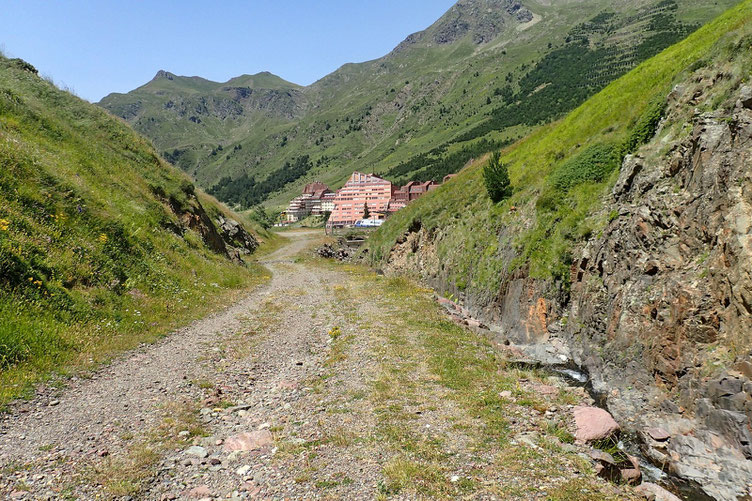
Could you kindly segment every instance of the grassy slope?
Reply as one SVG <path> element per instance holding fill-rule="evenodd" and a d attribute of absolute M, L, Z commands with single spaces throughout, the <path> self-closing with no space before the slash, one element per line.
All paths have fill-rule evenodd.
<path fill-rule="evenodd" d="M 723 49 L 722 41 L 741 35 L 729 33 L 741 28 L 747 33 L 752 22 L 752 0 L 745 0 L 682 42 L 670 48 L 613 83 L 562 120 L 541 129 L 505 151 L 503 157 L 517 191 L 511 199 L 494 206 L 487 197 L 482 178 L 483 160 L 476 162 L 465 170 L 454 180 L 393 216 L 369 241 L 371 259 L 376 265 L 386 258 L 397 239 L 417 220 L 423 227 L 441 232 L 437 251 L 444 265 L 451 273 L 449 280 L 457 289 L 498 290 L 504 272 L 517 267 L 528 267 L 533 278 L 549 278 L 566 275 L 568 255 L 574 244 L 603 226 L 605 222 L 592 216 L 617 173 L 600 182 L 586 182 L 568 191 L 553 189 L 550 175 L 590 145 L 625 141 L 638 121 L 658 99 L 663 101 L 685 70 Z M 540 197 L 542 193 L 554 200 L 553 207 L 541 208 Z M 509 211 L 512 206 L 518 207 L 519 211 Z"/>
<path fill-rule="evenodd" d="M 30 384 L 54 369 L 103 361 L 116 352 L 149 341 L 227 301 L 233 293 L 260 281 L 265 274 L 258 266 L 240 266 L 209 250 L 198 233 L 188 230 L 182 237 L 165 228 L 180 224 L 174 212 L 152 193 L 158 185 L 187 207 L 198 207 L 199 201 L 210 216 L 232 215 L 204 194 L 190 195 L 188 178 L 159 158 L 147 141 L 102 110 L 54 87 L 17 61 L 0 57 L 0 258 L 0 405 L 30 389 Z"/>

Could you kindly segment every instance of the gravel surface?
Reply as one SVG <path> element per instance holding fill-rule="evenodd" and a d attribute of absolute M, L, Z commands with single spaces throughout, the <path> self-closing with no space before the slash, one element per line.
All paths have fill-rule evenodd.
<path fill-rule="evenodd" d="M 43 392 L 34 400 L 16 405 L 0 422 L 0 495 L 14 499 L 383 499 L 450 498 L 495 499 L 546 499 L 548 490 L 577 477 L 580 469 L 574 448 L 552 452 L 557 472 L 551 480 L 519 471 L 519 465 L 495 447 L 480 448 L 477 436 L 486 425 L 474 411 L 465 409 L 430 369 L 423 338 L 383 316 L 407 306 L 398 299 L 368 297 L 373 284 L 343 267 L 299 256 L 322 235 L 311 231 L 290 233 L 291 242 L 262 261 L 273 271 L 272 281 L 232 307 L 177 331 L 163 341 L 128 354 L 88 379 L 73 380 L 64 389 Z M 522 433 L 511 443 L 533 453 L 542 447 L 537 435 L 545 426 L 542 419 L 568 406 L 550 404 L 551 412 L 513 406 L 512 433 Z M 603 490 L 595 498 L 623 496 L 614 487 L 588 477 L 583 493 L 594 484 Z M 541 401 L 552 400 L 560 393 L 558 387 L 542 386 Z M 524 379 L 516 393 L 536 391 L 536 380 Z M 162 448 L 144 448 L 154 442 L 162 443 Z M 552 458 L 539 459 L 542 470 Z M 505 484 L 519 490 L 501 490 Z M 576 398 L 588 399 L 582 391 Z"/>

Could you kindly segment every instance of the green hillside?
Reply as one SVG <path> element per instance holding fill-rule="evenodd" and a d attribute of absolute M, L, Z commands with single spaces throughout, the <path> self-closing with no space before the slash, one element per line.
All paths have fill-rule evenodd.
<path fill-rule="evenodd" d="M 304 183 L 316 178 L 338 187 L 355 170 L 374 171 L 394 180 L 440 178 L 486 152 L 527 135 L 533 128 L 557 119 L 644 60 L 680 40 L 730 6 L 737 0 L 635 0 L 615 3 L 601 0 L 508 2 L 499 0 L 462 0 L 425 31 L 410 36 L 391 53 L 374 61 L 346 65 L 305 89 L 268 75 L 261 81 L 219 84 L 161 73 L 152 82 L 132 93 L 107 96 L 100 104 L 152 139 L 163 156 L 193 176 L 204 187 L 235 185 L 233 189 L 218 189 L 214 192 L 228 202 L 245 208 L 260 202 L 278 206 L 289 201 Z M 284 165 L 295 166 L 308 156 L 309 167 L 292 171 Z"/>
<path fill-rule="evenodd" d="M 616 180 L 623 155 L 632 152 L 652 136 L 671 88 L 690 73 L 714 61 L 749 56 L 749 41 L 752 34 L 752 1 L 746 0 L 683 41 L 644 63 L 597 94 L 562 120 L 542 128 L 505 151 L 502 158 L 508 168 L 516 193 L 507 201 L 494 206 L 487 196 L 482 174 L 483 159 L 467 168 L 455 179 L 396 214 L 369 240 L 370 258 L 374 264 L 382 263 L 398 239 L 409 230 L 420 228 L 435 236 L 436 253 L 441 258 L 442 268 L 449 271 L 448 286 L 457 290 L 498 291 L 502 281 L 519 270 L 526 270 L 532 278 L 552 279 L 564 294 L 568 290 L 572 247 L 603 229 L 612 215 L 599 215 L 600 202 Z M 744 76 L 728 74 L 729 82 Z M 674 124 L 680 130 L 685 124 Z"/>
<path fill-rule="evenodd" d="M 232 237 L 220 227 L 221 219 L 238 218 L 196 188 L 187 177 L 161 159 L 149 142 L 96 106 L 87 103 L 38 77 L 35 69 L 22 60 L 0 58 L 0 276 L 0 404 L 22 393 L 36 379 L 59 367 L 87 365 L 107 359 L 116 352 L 152 340 L 176 326 L 206 313 L 236 292 L 262 280 L 264 273 L 257 265 L 243 263 L 239 257 L 254 250 L 258 243 L 253 235 L 242 231 Z"/>

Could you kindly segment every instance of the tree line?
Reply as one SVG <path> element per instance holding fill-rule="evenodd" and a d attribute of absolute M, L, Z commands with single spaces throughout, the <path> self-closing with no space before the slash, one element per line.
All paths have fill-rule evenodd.
<path fill-rule="evenodd" d="M 293 162 L 286 162 L 284 166 L 272 172 L 262 181 L 256 181 L 255 177 L 244 173 L 238 178 L 234 179 L 228 176 L 222 178 L 218 183 L 207 191 L 212 195 L 226 203 L 239 206 L 243 209 L 247 209 L 261 203 L 267 199 L 270 194 L 280 190 L 290 183 L 302 177 L 314 167 L 308 155 L 296 158 Z"/>

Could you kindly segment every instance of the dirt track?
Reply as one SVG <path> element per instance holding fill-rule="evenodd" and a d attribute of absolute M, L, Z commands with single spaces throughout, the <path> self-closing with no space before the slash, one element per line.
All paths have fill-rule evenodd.
<path fill-rule="evenodd" d="M 178 331 L 161 342 L 125 356 L 87 380 L 75 380 L 56 397 L 39 397 L 2 419 L 0 441 L 0 494 L 20 499 L 206 499 L 351 499 L 396 498 L 546 499 L 550 491 L 580 480 L 575 450 L 553 452 L 538 460 L 523 455 L 543 448 L 531 444 L 544 426 L 542 412 L 524 406 L 510 405 L 505 416 L 518 439 L 502 450 L 479 410 L 463 407 L 476 405 L 473 390 L 460 398 L 444 385 L 428 361 L 435 357 L 430 344 L 442 331 L 420 325 L 421 313 L 410 310 L 413 301 L 432 311 L 427 291 L 389 297 L 402 284 L 368 274 L 298 256 L 320 236 L 319 232 L 290 233 L 291 243 L 262 260 L 274 274 L 271 281 L 232 307 Z M 575 487 L 588 499 L 620 497 L 624 493 L 588 475 Z M 499 376 L 493 375 L 473 385 L 515 384 L 520 395 L 535 391 L 539 381 L 501 372 Z M 262 442 L 241 453 L 226 450 L 228 439 L 249 431 Z M 462 363 L 488 364 L 489 348 L 470 336 L 466 353 L 479 353 Z M 556 389 L 537 406 L 556 408 L 552 402 L 560 393 Z M 536 460 L 538 471 L 519 472 Z M 497 433 L 509 433 L 506 424 Z"/>

